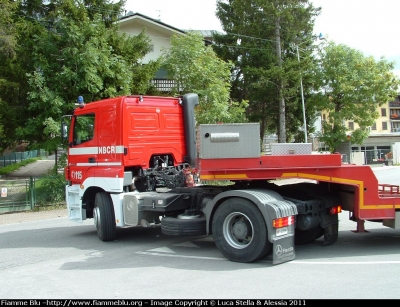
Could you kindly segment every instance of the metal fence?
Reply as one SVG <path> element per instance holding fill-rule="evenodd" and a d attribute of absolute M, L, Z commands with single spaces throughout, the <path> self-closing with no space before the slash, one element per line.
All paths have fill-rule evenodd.
<path fill-rule="evenodd" d="M 7 180 L 0 183 L 1 192 L 0 203 L 0 213 L 18 211 L 24 211 L 33 209 L 31 201 L 32 197 L 31 193 L 32 189 L 31 183 L 27 180 L 23 181 L 19 180 Z"/>
<path fill-rule="evenodd" d="M 9 180 L 0 180 L 0 189 L 1 193 L 0 202 L 0 213 L 23 211 L 28 211 L 38 207 L 42 207 L 58 205 L 65 205 L 65 194 L 64 190 L 65 182 L 63 175 L 50 175 L 52 176 L 34 177 L 30 177 L 29 179 Z"/>
<path fill-rule="evenodd" d="M 3 167 L 21 162 L 24 160 L 31 158 L 42 157 L 48 156 L 48 152 L 42 149 L 38 149 L 40 150 L 36 150 L 21 152 L 16 152 L 0 157 L 0 167 Z"/>
<path fill-rule="evenodd" d="M 361 150 L 361 152 L 364 152 L 364 164 L 384 164 L 388 162 L 388 160 L 386 156 L 391 150 L 389 149 L 373 149 L 371 150 Z M 358 152 L 360 151 L 355 151 Z"/>

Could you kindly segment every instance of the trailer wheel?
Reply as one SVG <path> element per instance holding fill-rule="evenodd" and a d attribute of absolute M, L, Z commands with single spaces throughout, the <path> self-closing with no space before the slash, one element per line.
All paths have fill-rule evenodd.
<path fill-rule="evenodd" d="M 161 220 L 161 229 L 162 233 L 168 235 L 191 236 L 197 236 L 206 234 L 206 219 L 203 217 L 187 218 L 183 219 L 171 217 L 163 217 Z"/>
<path fill-rule="evenodd" d="M 297 228 L 296 227 L 295 234 L 295 244 L 298 245 L 302 245 L 310 243 L 314 241 L 324 235 L 324 228 L 322 228 L 319 224 L 318 226 L 310 229 L 305 230 L 301 230 Z"/>
<path fill-rule="evenodd" d="M 247 263 L 255 261 L 264 257 L 272 248 L 272 244 L 268 240 L 268 234 L 266 225 L 263 216 L 253 203 L 245 199 L 239 198 L 230 198 L 222 203 L 218 208 L 215 213 L 212 224 L 212 228 L 214 241 L 220 252 L 228 259 L 232 261 Z"/>
<path fill-rule="evenodd" d="M 93 213 L 94 224 L 95 224 L 98 236 L 103 241 L 111 241 L 115 240 L 116 234 L 116 227 L 114 210 L 112 202 L 110 197 L 106 192 L 101 192 L 96 194 L 95 199 L 95 203 Z"/>

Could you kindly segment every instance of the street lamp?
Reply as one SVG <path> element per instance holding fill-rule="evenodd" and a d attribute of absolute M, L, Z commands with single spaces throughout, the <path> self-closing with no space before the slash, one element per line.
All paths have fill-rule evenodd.
<path fill-rule="evenodd" d="M 307 134 L 306 117 L 305 111 L 304 94 L 302 81 L 302 77 L 300 73 L 300 85 L 301 93 L 302 105 L 303 117 L 304 131 L 305 143 L 308 143 Z M 296 47 L 298 62 L 300 63 L 299 49 L 297 44 Z"/>

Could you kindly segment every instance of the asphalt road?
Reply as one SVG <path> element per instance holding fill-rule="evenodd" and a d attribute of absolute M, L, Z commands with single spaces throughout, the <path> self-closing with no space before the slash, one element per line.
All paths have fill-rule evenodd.
<path fill-rule="evenodd" d="M 35 177 L 47 175 L 49 171 L 53 169 L 55 165 L 55 159 L 54 155 L 53 155 L 44 159 L 35 161 L 36 162 L 30 163 L 7 175 L 2 177 L 3 179 L 18 178 L 16 179 L 24 178 L 28 178 L 31 176 Z"/>
<path fill-rule="evenodd" d="M 386 183 L 400 186 L 400 166 L 384 166 L 382 167 L 376 167 L 372 168 L 377 178 L 379 183 L 385 184 Z"/>
<path fill-rule="evenodd" d="M 278 265 L 273 265 L 270 256 L 255 263 L 246 264 L 230 262 L 221 255 L 210 237 L 174 237 L 163 235 L 159 227 L 117 229 L 118 240 L 106 243 L 99 240 L 92 221 L 88 220 L 81 224 L 72 223 L 66 217 L 14 224 L 0 225 L 0 298 L 5 299 L 47 299 L 51 298 L 66 299 L 215 299 L 335 299 L 377 299 L 400 298 L 398 290 L 398 277 L 400 273 L 400 232 L 372 223 L 366 223 L 367 233 L 354 233 L 355 223 L 348 220 L 348 216 L 345 211 L 340 217 L 341 224 L 338 242 L 330 246 L 323 246 L 320 239 L 309 245 L 296 247 L 296 260 Z"/>

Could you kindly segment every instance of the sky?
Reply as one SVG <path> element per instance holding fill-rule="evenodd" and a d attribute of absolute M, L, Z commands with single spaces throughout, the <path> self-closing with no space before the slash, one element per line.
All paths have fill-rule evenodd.
<path fill-rule="evenodd" d="M 314 30 L 315 34 L 322 33 L 325 38 L 338 44 L 343 44 L 360 51 L 366 56 L 373 56 L 377 61 L 383 56 L 387 61 L 396 62 L 394 72 L 400 78 L 400 27 L 397 21 L 400 10 L 400 0 L 310 0 L 316 7 L 322 7 L 321 14 L 316 18 Z M 183 30 L 212 30 L 223 31 L 219 19 L 215 16 L 216 6 L 216 0 L 174 0 L 170 1 L 164 0 L 127 0 L 125 7 L 127 11 L 137 12 L 152 18 L 158 19 L 167 24 Z"/>

